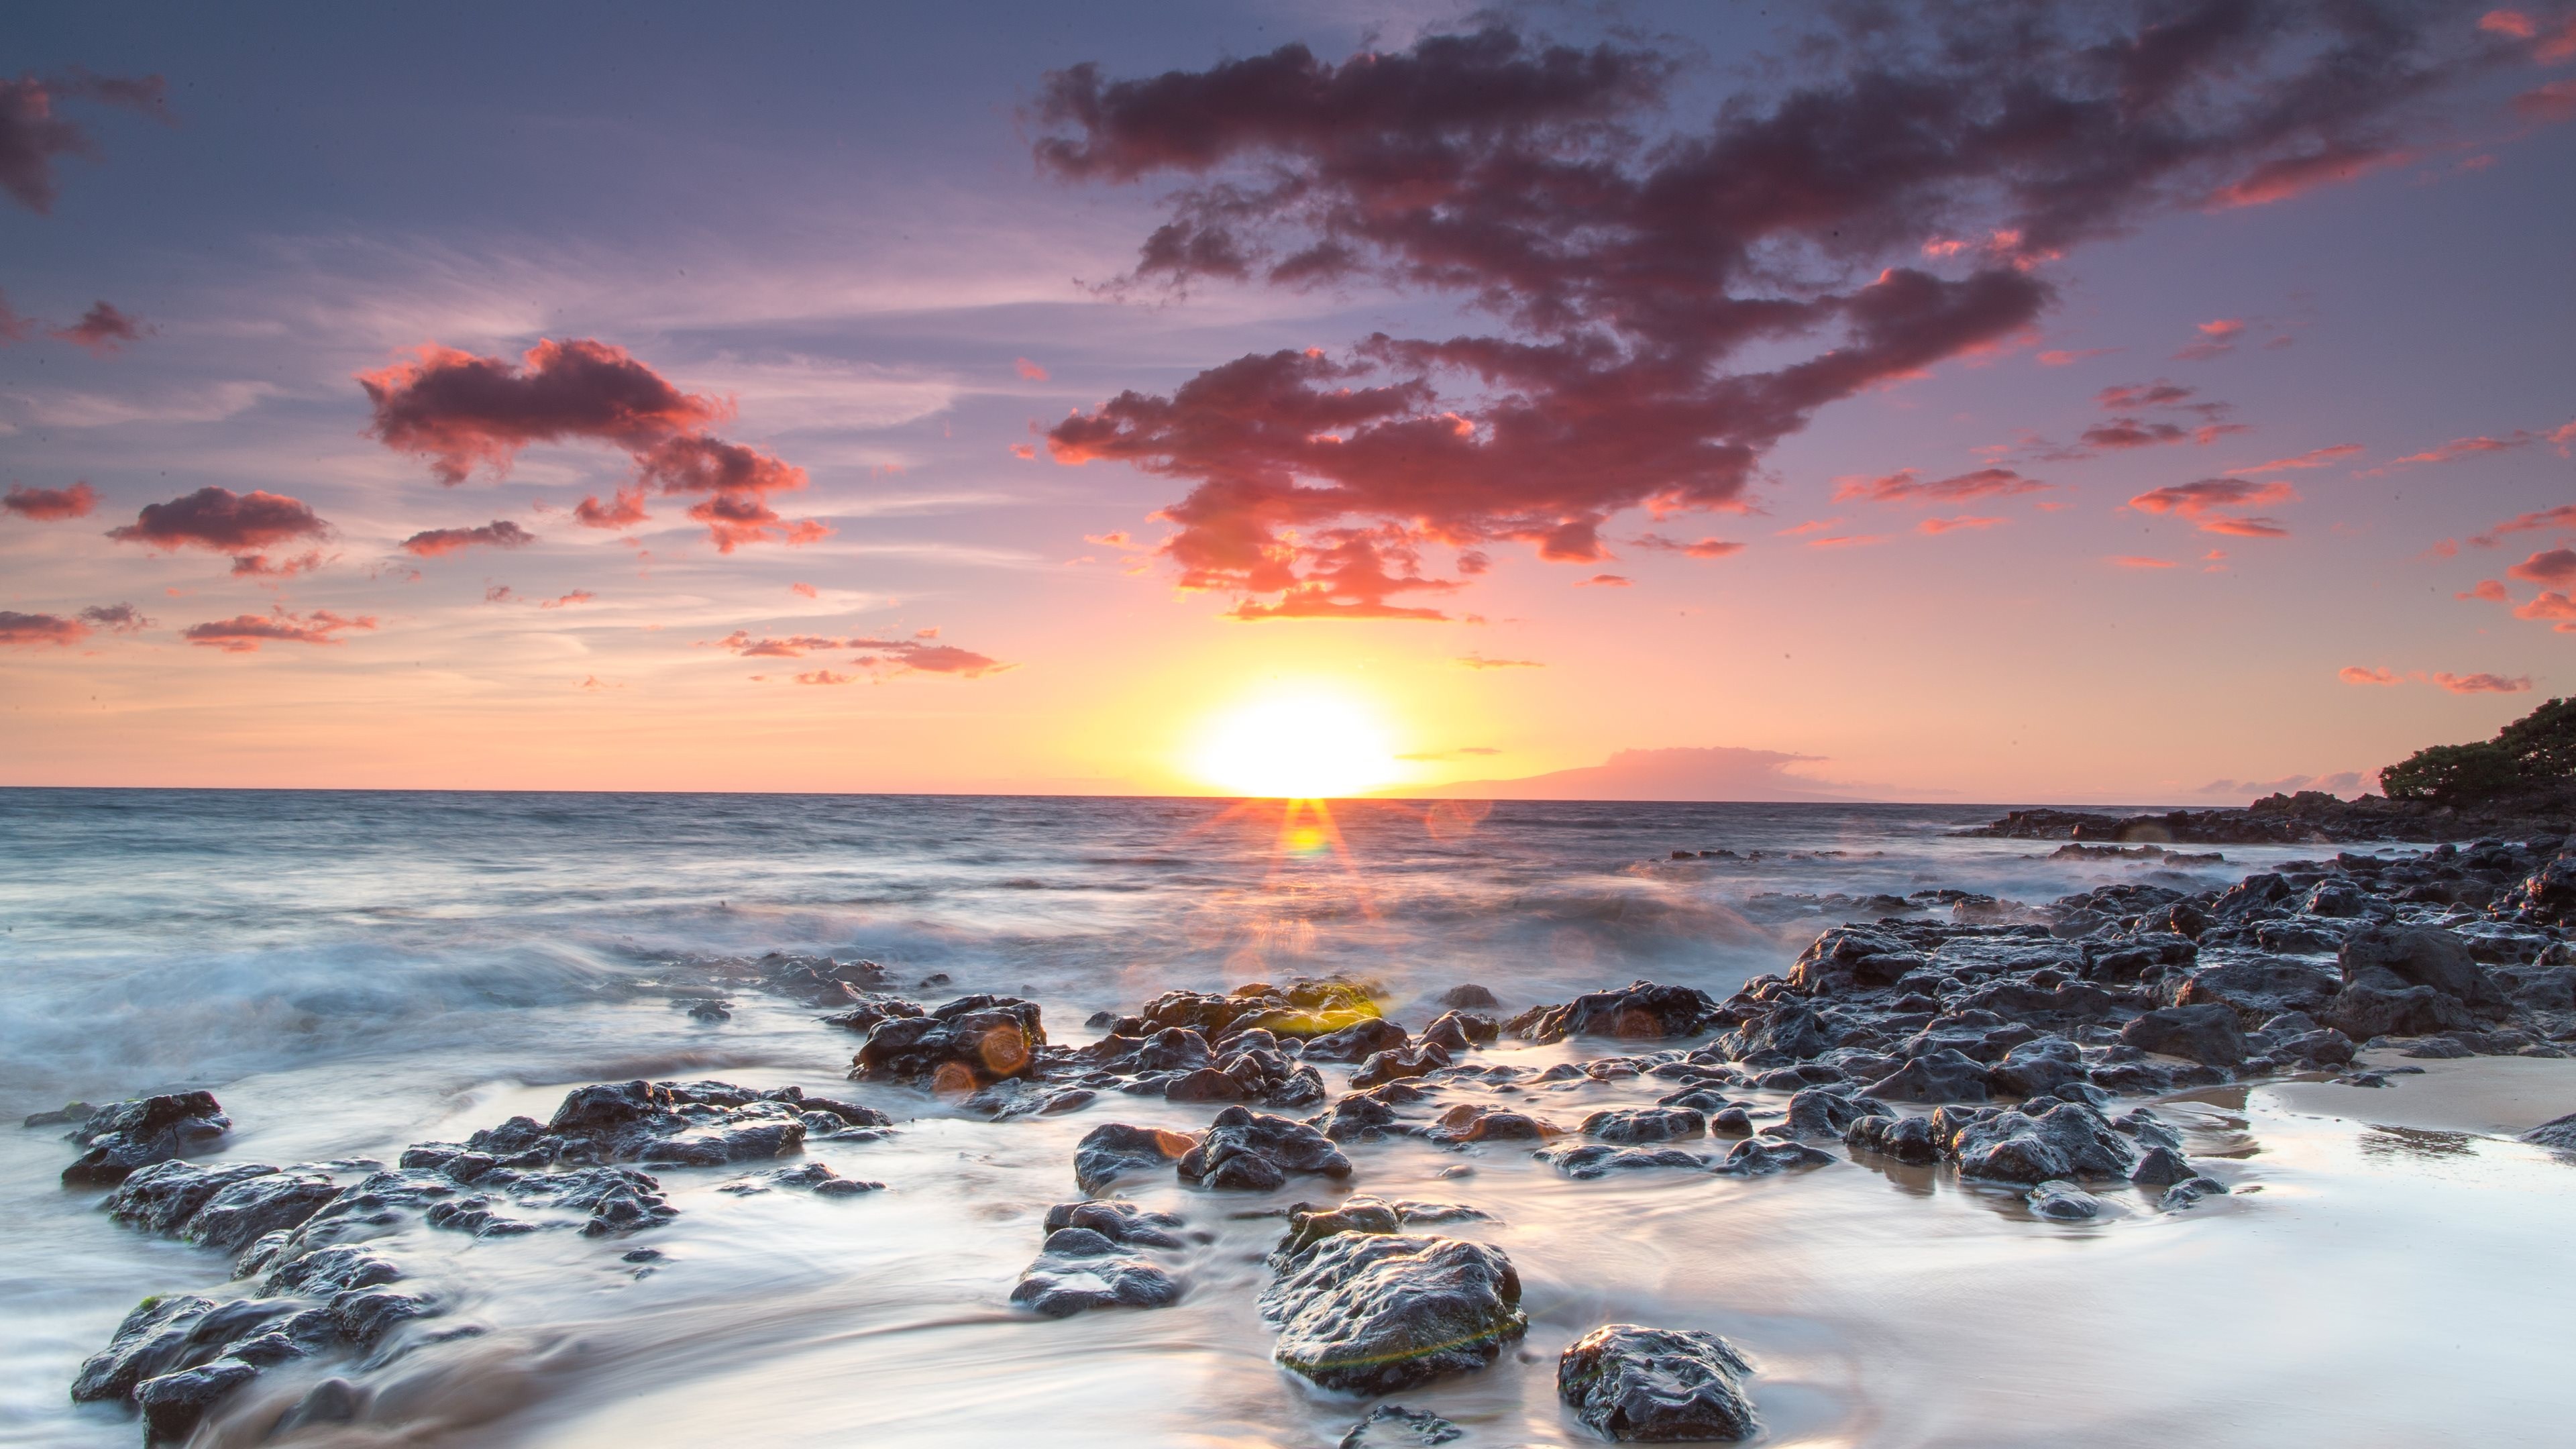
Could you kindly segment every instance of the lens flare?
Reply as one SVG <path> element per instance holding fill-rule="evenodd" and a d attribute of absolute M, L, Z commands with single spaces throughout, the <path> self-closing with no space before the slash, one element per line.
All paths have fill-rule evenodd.
<path fill-rule="evenodd" d="M 1384 730 L 1371 712 L 1349 699 L 1322 690 L 1300 689 L 1268 694 L 1243 703 L 1213 719 L 1195 762 L 1198 775 L 1220 788 L 1247 796 L 1295 799 L 1345 798 L 1393 782 L 1399 771 Z"/>

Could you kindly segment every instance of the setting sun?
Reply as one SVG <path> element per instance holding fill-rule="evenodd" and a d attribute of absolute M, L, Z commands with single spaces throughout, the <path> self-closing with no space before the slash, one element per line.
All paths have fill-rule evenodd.
<path fill-rule="evenodd" d="M 1199 776 L 1222 789 L 1249 796 L 1307 799 L 1340 798 L 1392 783 L 1399 771 L 1381 726 L 1368 709 L 1330 693 L 1302 690 L 1266 695 L 1246 702 L 1212 719 L 1194 765 Z"/>

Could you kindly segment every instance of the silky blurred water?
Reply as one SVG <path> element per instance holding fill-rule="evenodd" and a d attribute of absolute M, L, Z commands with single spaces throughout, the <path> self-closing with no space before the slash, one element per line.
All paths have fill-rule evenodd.
<path fill-rule="evenodd" d="M 1316 814 L 1204 800 L 316 792 L 0 791 L 0 1112 L 198 1085 L 216 1090 L 239 1125 L 223 1156 L 277 1162 L 397 1152 L 553 1104 L 567 1084 L 653 1074 L 803 1086 L 884 1106 L 905 1128 L 884 1144 L 818 1146 L 814 1155 L 889 1189 L 854 1201 L 716 1195 L 723 1172 L 660 1172 L 683 1216 L 652 1236 L 673 1261 L 638 1281 L 605 1245 L 556 1235 L 487 1243 L 413 1230 L 405 1243 L 477 1338 L 433 1346 L 378 1375 L 378 1422 L 313 1442 L 440 1444 L 1331 1444 L 1367 1407 L 1281 1374 L 1251 1307 L 1282 1202 L 1143 1187 L 1206 1230 L 1180 1307 L 1039 1323 L 1006 1305 L 1048 1203 L 1070 1199 L 1073 1140 L 1107 1119 L 1197 1127 L 1210 1110 L 1119 1097 L 1063 1119 L 991 1124 L 905 1089 L 839 1081 L 856 1041 L 790 1001 L 736 994 L 730 1021 L 695 1022 L 652 987 L 677 963 L 782 950 L 879 961 L 919 999 L 998 990 L 1040 1000 L 1055 1040 L 1164 990 L 1342 971 L 1384 984 L 1393 1016 L 1419 1027 L 1447 986 L 1481 982 L 1511 1009 L 1641 977 L 1725 990 L 1785 963 L 1832 918 L 1813 898 L 1958 887 L 2036 903 L 2115 878 L 2206 886 L 2305 851 L 2231 849 L 2218 867 L 2050 858 L 2047 845 L 1955 837 L 2002 807 L 1357 802 Z M 1554 1351 L 1592 1325 L 1620 1318 L 1726 1331 L 1761 1365 L 1760 1400 L 1780 1442 L 1850 1444 L 2437 1442 L 2446 1427 L 2513 1444 L 2565 1421 L 2562 1216 L 2576 1171 L 2486 1138 L 2440 1161 L 2369 1150 L 2358 1124 L 2282 1109 L 2261 1093 L 2209 1108 L 2211 1143 L 2259 1145 L 2230 1171 L 2267 1190 L 2173 1218 L 2133 1201 L 2109 1224 L 2037 1224 L 2007 1195 L 1841 1164 L 1793 1179 L 1569 1183 L 1510 1149 L 1457 1156 L 1407 1141 L 1359 1150 L 1361 1192 L 1475 1202 L 1531 1286 L 1532 1339 L 1492 1372 L 1398 1397 L 1458 1417 L 1476 1444 L 1580 1443 L 1549 1387 Z M 139 1444 L 130 1419 L 65 1402 L 67 1380 L 139 1296 L 221 1285 L 216 1255 L 120 1229 L 54 1178 L 71 1151 L 49 1131 L 0 1133 L 0 1441 Z M 1566 1120 L 1652 1091 L 1584 1082 L 1543 1108 Z M 2433 1319 L 2448 1324 L 2436 1390 L 2399 1388 Z M 2461 1246 L 2430 1264 L 2418 1245 L 2438 1231 Z"/>

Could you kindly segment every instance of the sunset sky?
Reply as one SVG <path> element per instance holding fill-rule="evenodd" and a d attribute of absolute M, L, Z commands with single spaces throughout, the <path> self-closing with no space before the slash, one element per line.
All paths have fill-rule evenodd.
<path fill-rule="evenodd" d="M 221 10 L 48 7 L 14 16 L 0 75 L 0 675 L 4 784 L 1100 792 L 1204 792 L 1209 731 L 1245 708 L 1361 715 L 1417 788 L 1599 765 L 1621 750 L 1730 747 L 1801 793 L 1926 800 L 2232 802 L 2485 734 L 2576 680 L 2576 11 L 2228 3 L 1828 23 L 1803 7 L 1258 5 L 678 8 Z"/>

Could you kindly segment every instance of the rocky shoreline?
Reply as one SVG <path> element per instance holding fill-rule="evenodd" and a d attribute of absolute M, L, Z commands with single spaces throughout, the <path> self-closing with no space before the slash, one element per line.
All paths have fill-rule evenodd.
<path fill-rule="evenodd" d="M 983 994 L 930 1005 L 889 994 L 876 967 L 775 955 L 731 971 L 732 983 L 832 1009 L 822 1028 L 858 1034 L 849 1076 L 881 1102 L 942 1102 L 1000 1123 L 1099 1111 L 1124 1097 L 1206 1107 L 1196 1132 L 1104 1120 L 1080 1139 L 1066 1173 L 1079 1196 L 1047 1210 L 1036 1260 L 992 1295 L 1038 1318 L 1165 1307 L 1190 1293 L 1188 1252 L 1212 1218 L 1268 1205 L 1284 1222 L 1257 1305 L 1281 1365 L 1327 1391 L 1380 1396 L 1491 1365 L 1527 1331 L 1515 1265 L 1476 1234 L 1477 1206 L 1368 1196 L 1372 1153 L 1400 1138 L 1448 1152 L 1525 1151 L 1574 1183 L 1644 1172 L 1792 1180 L 1838 1162 L 1907 1164 L 2021 1196 L 2037 1224 L 2182 1211 L 2227 1192 L 2225 1165 L 2196 1160 L 2153 1102 L 2165 1094 L 2284 1075 L 2384 1086 L 2387 1074 L 2353 1068 L 2364 1047 L 2416 1058 L 2569 1055 L 2576 1033 L 2576 858 L 2547 836 L 2290 863 L 2217 891 L 2114 884 L 2031 909 L 1957 891 L 1862 902 L 1865 918 L 1823 930 L 1784 974 L 1758 976 L 1729 998 L 1646 981 L 1496 1018 L 1489 991 L 1461 984 L 1418 1032 L 1386 1018 L 1370 983 L 1334 978 L 1160 995 L 1077 1047 L 1050 1042 L 1038 1002 Z M 197 1244 L 229 1268 L 220 1288 L 146 1299 L 77 1376 L 74 1399 L 132 1406 L 150 1443 L 180 1443 L 264 1373 L 291 1362 L 321 1376 L 268 1430 L 364 1417 L 369 1376 L 411 1351 L 478 1331 L 455 1266 L 409 1260 L 396 1238 L 413 1225 L 493 1243 L 568 1232 L 632 1275 L 658 1270 L 650 1235 L 679 1217 L 663 1178 L 702 1173 L 737 1197 L 785 1190 L 853 1201 L 904 1187 L 844 1176 L 809 1153 L 859 1153 L 903 1128 L 883 1106 L 708 1080 L 577 1086 L 545 1121 L 523 1116 L 383 1162 L 233 1163 L 220 1157 L 232 1124 L 210 1093 L 183 1093 L 43 1115 L 28 1125 L 71 1128 L 65 1183 L 132 1228 Z M 1605 1323 L 1564 1351 L 1556 1379 L 1568 1415 L 1613 1441 L 1734 1441 L 1758 1432 L 1759 1358 L 1713 1334 Z M 1442 1442 L 1438 1417 L 1379 1403 L 1344 1443 Z M 1610 1081 L 1658 1084 L 1653 1105 L 1571 1114 L 1567 1094 Z M 1155 1212 L 1117 1195 L 1143 1182 L 1180 1194 L 1183 1212 Z M 1582 1057 L 1534 1068 L 1501 1047 L 1579 1044 Z M 2559 1118 L 2528 1140 L 2576 1151 L 2576 1118 Z"/>
<path fill-rule="evenodd" d="M 1992 823 L 1958 832 L 1965 837 L 2085 841 L 2117 844 L 2290 845 L 2382 842 L 2439 843 L 2485 838 L 2507 839 L 2565 838 L 2576 831 L 2576 801 L 2557 791 L 2467 806 L 2367 795 L 2348 801 L 2318 790 L 2267 796 L 2243 808 L 2216 808 L 2123 816 L 2049 808 L 2012 811 Z"/>

